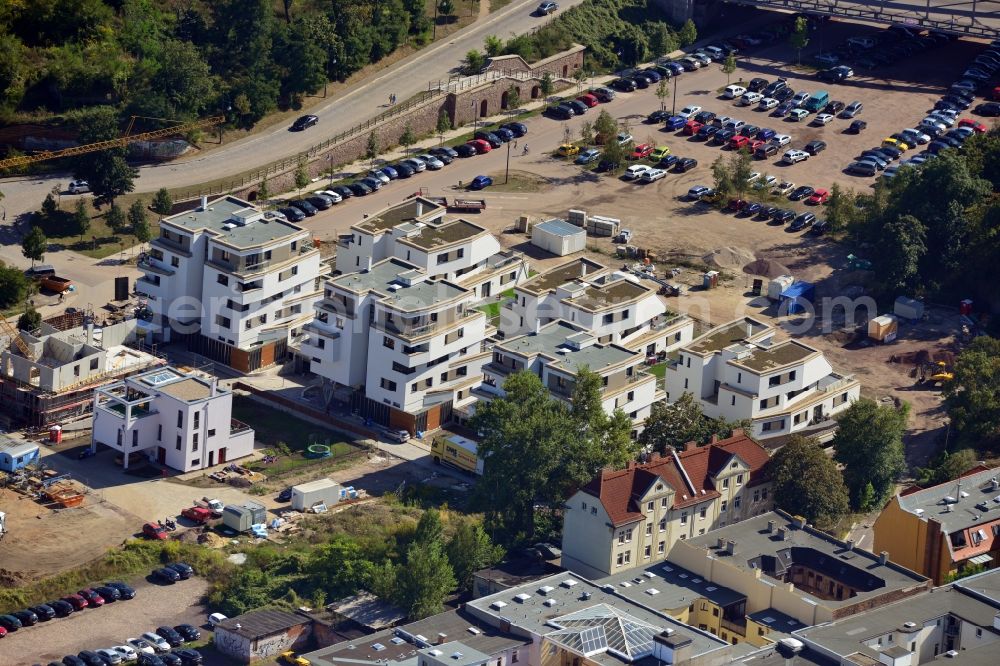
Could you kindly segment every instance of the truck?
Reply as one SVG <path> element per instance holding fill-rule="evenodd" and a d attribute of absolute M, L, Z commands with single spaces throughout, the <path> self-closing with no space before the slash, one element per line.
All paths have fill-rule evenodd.
<path fill-rule="evenodd" d="M 182 516 L 198 524 L 203 525 L 214 518 L 215 514 L 210 509 L 197 506 L 192 506 L 182 510 L 181 515 Z"/>
<path fill-rule="evenodd" d="M 464 199 L 455 198 L 451 202 L 445 201 L 445 205 L 449 211 L 470 212 L 480 212 L 486 209 L 487 205 L 485 199 Z"/>
<path fill-rule="evenodd" d="M 306 511 L 319 504 L 330 506 L 334 505 L 340 500 L 341 492 L 341 485 L 329 479 L 325 478 L 297 485 L 292 487 L 291 502 L 291 508 L 298 511 Z"/>
<path fill-rule="evenodd" d="M 201 500 L 195 500 L 193 504 L 195 507 L 211 511 L 212 517 L 217 518 L 221 516 L 225 508 L 225 504 L 221 501 L 217 499 L 212 499 L 204 496 Z"/>
<path fill-rule="evenodd" d="M 477 455 L 477 442 L 457 435 L 453 435 L 449 437 L 438 437 L 433 440 L 431 451 L 434 463 L 450 466 L 468 473 L 476 475 L 483 475 L 484 461 Z"/>
<path fill-rule="evenodd" d="M 71 289 L 74 285 L 70 279 L 61 277 L 57 275 L 47 275 L 42 277 L 39 281 L 41 287 L 55 293 L 61 293 Z"/>

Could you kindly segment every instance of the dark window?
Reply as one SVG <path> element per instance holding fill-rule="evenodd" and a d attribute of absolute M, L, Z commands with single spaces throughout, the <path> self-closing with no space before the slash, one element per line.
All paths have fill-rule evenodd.
<path fill-rule="evenodd" d="M 207 432 L 207 437 L 214 437 L 216 433 L 215 429 L 209 429 Z"/>
<path fill-rule="evenodd" d="M 162 441 L 162 424 L 158 424 L 157 435 L 157 441 Z"/>
<path fill-rule="evenodd" d="M 183 412 L 182 410 L 178 410 L 177 415 L 177 425 L 178 429 L 183 427 Z"/>
<path fill-rule="evenodd" d="M 194 416 L 193 425 L 194 428 L 199 428 L 200 426 L 200 412 L 194 412 Z"/>
<path fill-rule="evenodd" d="M 133 429 L 132 434 L 132 445 L 133 447 L 137 447 L 138 443 L 138 431 Z"/>
<path fill-rule="evenodd" d="M 192 452 L 196 452 L 198 451 L 199 443 L 199 435 L 200 434 L 196 433 L 193 435 L 192 444 Z"/>
<path fill-rule="evenodd" d="M 177 435 L 176 438 L 175 448 L 180 451 L 182 447 L 182 440 L 180 435 Z"/>
<path fill-rule="evenodd" d="M 220 272 L 217 276 L 217 282 L 222 285 L 228 286 L 228 277 L 225 275 L 221 273 Z"/>

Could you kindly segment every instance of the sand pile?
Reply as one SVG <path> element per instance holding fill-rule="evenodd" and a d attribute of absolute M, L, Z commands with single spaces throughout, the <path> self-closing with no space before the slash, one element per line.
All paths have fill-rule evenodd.
<path fill-rule="evenodd" d="M 772 279 L 782 275 L 792 275 L 791 270 L 779 262 L 762 259 L 757 259 L 743 266 L 743 272 L 751 275 L 760 276 Z"/>
<path fill-rule="evenodd" d="M 748 248 L 726 246 L 714 250 L 703 256 L 702 259 L 708 266 L 725 269 L 738 269 L 755 260 L 755 255 Z"/>
<path fill-rule="evenodd" d="M 224 547 L 226 544 L 226 540 L 220 536 L 214 533 L 209 532 L 198 535 L 198 543 L 210 548 L 216 549 Z"/>

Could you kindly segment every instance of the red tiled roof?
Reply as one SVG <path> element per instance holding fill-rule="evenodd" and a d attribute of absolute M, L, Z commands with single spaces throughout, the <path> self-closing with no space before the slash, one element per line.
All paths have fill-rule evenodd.
<path fill-rule="evenodd" d="M 769 455 L 764 448 L 740 431 L 735 431 L 732 437 L 700 447 L 689 446 L 685 451 L 677 453 L 678 465 L 673 455 L 657 456 L 645 463 L 633 463 L 625 470 L 604 470 L 581 490 L 600 500 L 614 525 L 619 525 L 637 520 L 643 516 L 637 501 L 657 478 L 661 478 L 675 490 L 674 508 L 682 508 L 720 495 L 713 486 L 712 478 L 736 455 L 750 467 L 749 487 L 767 481 Z"/>

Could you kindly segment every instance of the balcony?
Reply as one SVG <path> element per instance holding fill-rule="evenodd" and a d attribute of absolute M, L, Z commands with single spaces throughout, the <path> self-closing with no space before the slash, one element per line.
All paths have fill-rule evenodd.
<path fill-rule="evenodd" d="M 171 252 L 188 258 L 193 257 L 189 249 L 184 247 L 180 242 L 161 236 L 154 239 L 150 242 L 150 247 L 159 247 Z"/>
<path fill-rule="evenodd" d="M 723 617 L 720 622 L 722 628 L 726 629 L 741 636 L 746 636 L 746 621 L 745 619 L 741 622 L 730 620 Z"/>
<path fill-rule="evenodd" d="M 383 320 L 374 323 L 374 327 L 396 336 L 406 338 L 417 338 L 429 336 L 439 332 L 443 332 L 462 324 L 465 320 L 475 317 L 486 317 L 482 311 L 471 309 L 465 311 L 454 318 L 446 321 L 431 322 L 419 326 L 409 327 L 398 327 L 394 323 L 388 324 Z"/>
<path fill-rule="evenodd" d="M 252 428 L 246 424 L 242 422 L 235 419 L 231 419 L 230 430 L 230 435 L 233 436 L 249 431 L 252 431 Z"/>
<path fill-rule="evenodd" d="M 141 271 L 153 273 L 162 276 L 169 277 L 175 274 L 174 270 L 161 265 L 155 260 L 147 257 L 137 261 L 137 268 Z"/>

